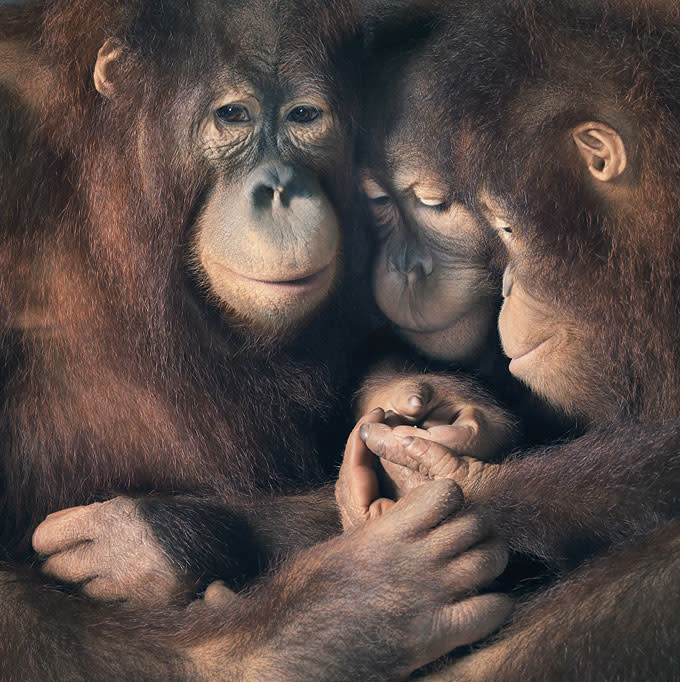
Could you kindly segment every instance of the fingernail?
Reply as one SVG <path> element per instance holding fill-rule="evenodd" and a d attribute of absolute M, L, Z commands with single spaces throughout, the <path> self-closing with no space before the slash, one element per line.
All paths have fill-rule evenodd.
<path fill-rule="evenodd" d="M 408 404 L 412 407 L 416 408 L 420 408 L 423 407 L 423 401 L 421 397 L 417 395 L 412 395 L 408 400 Z"/>
<path fill-rule="evenodd" d="M 382 408 L 378 407 L 377 407 L 373 409 L 372 409 L 369 414 L 377 414 L 382 411 Z"/>
<path fill-rule="evenodd" d="M 393 410 L 388 410 L 385 414 L 385 418 L 388 419 L 392 417 L 396 416 L 397 413 Z"/>
<path fill-rule="evenodd" d="M 403 446 L 408 447 L 413 443 L 415 439 L 413 437 L 409 436 L 402 439 L 402 444 Z"/>
<path fill-rule="evenodd" d="M 364 441 L 368 438 L 369 428 L 368 424 L 364 424 L 360 427 L 359 431 L 359 435 L 362 441 Z"/>

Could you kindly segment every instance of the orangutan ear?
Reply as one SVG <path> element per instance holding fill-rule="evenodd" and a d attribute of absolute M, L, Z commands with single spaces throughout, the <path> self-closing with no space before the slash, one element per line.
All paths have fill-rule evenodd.
<path fill-rule="evenodd" d="M 95 87 L 100 94 L 109 99 L 114 99 L 117 93 L 116 86 L 120 71 L 120 59 L 123 53 L 123 48 L 121 43 L 116 39 L 108 38 L 99 50 L 94 70 L 93 78 Z"/>
<path fill-rule="evenodd" d="M 600 182 L 609 182 L 620 176 L 625 170 L 627 166 L 627 156 L 624 142 L 618 133 L 612 128 L 605 124 L 597 122 L 587 122 L 578 126 L 572 131 L 572 135 L 581 156 L 592 176 Z"/>

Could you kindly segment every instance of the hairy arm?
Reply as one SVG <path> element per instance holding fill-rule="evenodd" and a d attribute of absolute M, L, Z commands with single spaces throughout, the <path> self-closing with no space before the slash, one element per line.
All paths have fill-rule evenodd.
<path fill-rule="evenodd" d="M 223 580 L 231 589 L 239 589 L 289 556 L 339 534 L 341 527 L 332 487 L 325 487 L 310 492 L 287 496 L 262 496 L 224 500 L 216 497 L 179 495 L 153 495 L 136 498 L 117 497 L 105 502 L 66 509 L 49 515 L 33 534 L 33 547 L 44 560 L 43 572 L 64 582 L 78 584 L 85 594 L 96 599 L 153 605 L 183 603 L 214 580 Z"/>
<path fill-rule="evenodd" d="M 183 609 L 169 607 L 137 610 L 106 606 L 10 579 L 2 585 L 4 626 L 0 646 L 9 656 L 21 650 L 25 665 L 18 664 L 1 680 L 81 680 L 86 674 L 99 679 L 164 680 L 185 679 L 219 682 L 297 680 L 338 681 L 352 679 L 371 681 L 398 679 L 453 648 L 476 641 L 499 627 L 511 612 L 512 602 L 502 595 L 476 593 L 503 571 L 508 556 L 502 544 L 489 537 L 488 521 L 474 512 L 461 512 L 462 495 L 451 481 L 436 481 L 410 493 L 383 515 L 353 532 L 298 553 L 248 591 L 237 594 L 219 585 L 208 588 L 205 599 Z M 24 670 L 41 670 L 40 674 L 19 674 Z"/>
<path fill-rule="evenodd" d="M 179 648 L 155 640 L 149 619 L 130 612 L 125 613 L 109 605 L 101 605 L 67 594 L 45 584 L 44 579 L 25 569 L 5 568 L 0 569 L 0 678 L 0 682 L 89 682 L 93 680 L 124 680 L 132 682 L 182 682 L 188 679 L 189 661 Z"/>
<path fill-rule="evenodd" d="M 595 430 L 591 433 L 568 443 L 538 450 L 499 465 L 488 484 L 481 484 L 473 498 L 490 507 L 498 531 L 514 549 L 528 552 L 547 559 L 568 559 L 636 534 L 648 532 L 676 515 L 680 506 L 680 423 L 665 426 L 624 422 Z"/>
<path fill-rule="evenodd" d="M 488 537 L 486 519 L 474 512 L 448 518 L 451 511 L 459 509 L 463 499 L 456 487 L 433 487 L 432 482 L 415 490 L 381 515 L 353 531 L 304 552 L 285 564 L 281 570 L 245 595 L 235 595 L 231 606 L 241 613 L 235 620 L 252 643 L 231 654 L 225 650 L 225 643 L 233 642 L 233 631 L 215 627 L 213 640 L 191 649 L 193 659 L 210 680 L 220 680 L 224 669 L 234 671 L 234 679 L 281 680 L 396 680 L 464 642 L 476 641 L 502 624 L 512 610 L 511 601 L 501 595 L 475 593 L 503 570 L 507 556 L 502 543 Z M 220 607 L 213 613 L 220 618 Z"/>
<path fill-rule="evenodd" d="M 218 500 L 186 496 L 146 497 L 137 500 L 140 515 L 149 525 L 154 536 L 180 573 L 193 576 L 203 585 L 215 579 L 225 580 L 231 586 L 237 588 L 270 568 L 288 555 L 324 541 L 342 531 L 332 486 L 328 486 L 295 495 L 274 495 L 232 500 L 227 503 Z"/>
<path fill-rule="evenodd" d="M 33 536 L 34 549 L 46 559 L 45 572 L 64 581 L 83 584 L 85 594 L 99 599 L 159 603 L 182 601 L 193 592 L 199 591 L 213 580 L 224 580 L 231 588 L 239 589 L 289 555 L 339 534 L 341 525 L 332 489 L 328 487 L 294 495 L 219 498 L 196 495 L 154 495 L 137 498 L 119 497 L 104 503 L 60 511 L 47 517 Z M 390 364 L 373 373 L 358 400 L 362 410 L 380 403 L 392 413 L 391 419 L 400 423 L 422 423 L 436 436 L 442 426 L 454 434 L 450 444 L 477 457 L 491 457 L 508 448 L 515 436 L 515 423 L 511 416 L 469 377 L 395 370 Z M 391 468 L 388 461 L 380 474 L 383 484 L 390 489 L 390 475 L 402 485 L 398 496 L 422 483 L 426 478 L 417 475 L 399 480 L 403 467 Z M 149 580 L 149 575 L 164 576 L 165 580 Z"/>

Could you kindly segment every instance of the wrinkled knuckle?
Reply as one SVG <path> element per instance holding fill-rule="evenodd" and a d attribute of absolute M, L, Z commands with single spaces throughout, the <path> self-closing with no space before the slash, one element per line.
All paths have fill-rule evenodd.
<path fill-rule="evenodd" d="M 469 629 L 475 621 L 479 618 L 478 608 L 469 599 L 465 599 L 457 604 L 456 607 L 449 616 L 450 623 L 454 627 L 456 631 L 463 631 Z"/>
<path fill-rule="evenodd" d="M 442 607 L 436 608 L 432 615 L 432 620 L 431 629 L 434 634 L 444 634 L 452 632 L 458 632 L 462 627 L 460 608 L 457 605 L 454 609 Z"/>
<path fill-rule="evenodd" d="M 430 485 L 434 487 L 433 493 L 436 494 L 441 504 L 448 508 L 457 508 L 461 506 L 463 501 L 462 493 L 459 486 L 452 479 L 440 479 L 432 482 Z"/>
<path fill-rule="evenodd" d="M 481 635 L 483 631 L 489 632 L 496 628 L 502 621 L 498 611 L 494 608 L 489 608 L 489 604 L 484 600 L 476 599 L 465 599 L 459 603 L 455 611 L 456 622 L 459 630 L 470 635 L 475 639 Z"/>
<path fill-rule="evenodd" d="M 460 460 L 450 452 L 443 448 L 438 448 L 432 460 L 432 464 L 430 468 L 430 474 L 434 475 L 449 476 L 455 475 L 458 471 L 460 467 Z"/>
<path fill-rule="evenodd" d="M 417 457 L 422 457 L 427 455 L 431 448 L 432 442 L 428 440 L 421 438 L 415 438 L 412 443 L 408 447 L 409 453 Z"/>

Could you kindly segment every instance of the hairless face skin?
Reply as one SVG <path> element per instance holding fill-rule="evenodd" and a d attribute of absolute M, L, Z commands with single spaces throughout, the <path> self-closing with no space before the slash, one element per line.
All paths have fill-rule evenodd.
<path fill-rule="evenodd" d="M 429 108 L 431 77 L 417 52 L 402 54 L 398 60 L 382 60 L 376 51 L 377 61 L 369 62 L 367 82 L 374 78 L 390 84 L 389 88 L 367 86 L 365 100 L 365 134 L 359 147 L 360 182 L 372 212 L 377 246 L 373 270 L 373 290 L 377 303 L 401 336 L 423 352 L 438 359 L 459 364 L 475 364 L 488 349 L 494 330 L 498 299 L 498 272 L 493 269 L 493 235 L 481 218 L 473 212 L 469 197 L 458 191 L 456 170 L 452 166 L 453 148 L 446 136 L 430 132 L 442 130 L 438 112 Z"/>
<path fill-rule="evenodd" d="M 680 104 L 676 85 L 680 78 L 680 19 L 675 4 L 654 0 L 490 0 L 471 3 L 419 3 L 375 10 L 387 16 L 373 28 L 375 57 L 385 70 L 375 84 L 374 102 L 384 102 L 386 113 L 374 117 L 376 146 L 388 150 L 381 162 L 374 153 L 368 165 L 381 191 L 369 184 L 368 196 L 396 206 L 402 199 L 396 171 L 407 163 L 410 175 L 445 188 L 434 197 L 444 211 L 461 202 L 492 246 L 504 282 L 497 287 L 503 298 L 498 327 L 510 372 L 553 406 L 581 422 L 583 435 L 525 451 L 498 464 L 482 460 L 465 447 L 474 442 L 475 425 L 431 423 L 443 405 L 455 405 L 463 390 L 437 376 L 397 377 L 396 390 L 388 395 L 390 411 L 365 415 L 358 431 L 368 450 L 424 479 L 451 478 L 460 485 L 469 504 L 484 508 L 512 550 L 547 563 L 550 589 L 541 591 L 526 583 L 529 595 L 494 641 L 426 679 L 430 682 L 519 682 L 523 680 L 621 681 L 674 680 L 680 673 L 676 650 L 680 603 L 674 577 L 680 570 L 677 492 L 680 481 L 680 374 L 676 363 L 680 347 L 680 256 L 677 158 L 680 153 Z M 350 450 L 343 463 L 338 498 L 345 506 L 345 525 L 381 504 L 375 464 L 366 450 Z M 435 272 L 421 250 L 412 262 L 419 262 L 422 273 Z M 428 235 L 427 223 L 408 222 L 413 231 Z M 401 318 L 383 302 L 384 310 L 401 326 Z M 384 383 L 372 387 L 386 402 Z M 418 207 L 418 189 L 406 194 Z M 378 256 L 377 282 L 384 269 Z"/>
<path fill-rule="evenodd" d="M 507 596 L 475 593 L 502 572 L 508 554 L 476 511 L 466 509 L 453 481 L 433 481 L 351 535 L 341 535 L 329 481 L 343 424 L 335 409 L 344 394 L 356 315 L 340 286 L 352 263 L 353 153 L 362 37 L 358 7 L 350 0 L 30 0 L 0 8 L 0 318 L 3 379 L 0 385 L 0 603 L 0 678 L 30 682 L 92 681 L 181 682 L 395 680 L 455 647 L 470 644 L 499 627 L 512 606 Z"/>

